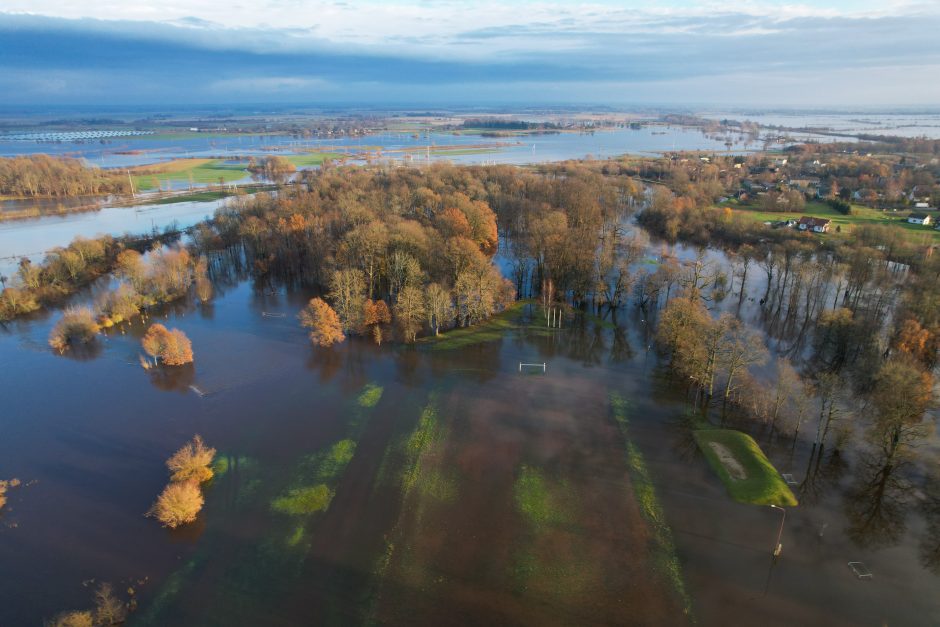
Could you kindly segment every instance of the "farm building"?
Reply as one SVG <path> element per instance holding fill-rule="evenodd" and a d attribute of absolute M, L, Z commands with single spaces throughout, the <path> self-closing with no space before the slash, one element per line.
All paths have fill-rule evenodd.
<path fill-rule="evenodd" d="M 802 216 L 797 224 L 797 229 L 805 231 L 811 231 L 817 233 L 827 233 L 830 227 L 831 220 L 823 218 L 818 218 L 807 216 Z"/>

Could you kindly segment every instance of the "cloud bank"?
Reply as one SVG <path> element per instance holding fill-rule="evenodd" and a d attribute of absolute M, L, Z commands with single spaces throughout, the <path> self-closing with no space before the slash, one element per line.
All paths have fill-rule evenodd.
<path fill-rule="evenodd" d="M 345 2 L 168 0 L 162 3 L 116 2 L 77 3 L 65 0 L 5 0 L 0 11 L 0 104 L 181 104 L 194 103 L 403 104 L 676 104 L 691 103 L 754 106 L 871 106 L 940 104 L 940 8 L 934 3 L 830 1 L 807 4 L 768 2 L 709 3 L 677 1 L 653 4 L 542 2 L 513 3 L 442 1 Z"/>

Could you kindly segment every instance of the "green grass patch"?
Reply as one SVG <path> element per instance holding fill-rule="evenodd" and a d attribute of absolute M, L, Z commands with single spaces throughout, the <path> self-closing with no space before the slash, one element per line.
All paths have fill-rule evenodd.
<path fill-rule="evenodd" d="M 517 508 L 533 526 L 538 527 L 568 523 L 569 517 L 562 505 L 553 495 L 548 483 L 540 470 L 523 464 L 514 485 L 514 497 Z"/>
<path fill-rule="evenodd" d="M 335 493 L 324 484 L 320 484 L 316 486 L 292 489 L 286 495 L 275 498 L 272 502 L 272 509 L 278 512 L 290 515 L 306 515 L 327 510 Z"/>
<path fill-rule="evenodd" d="M 906 221 L 909 211 L 885 212 L 861 205 L 852 205 L 852 214 L 847 216 L 840 213 L 822 201 L 808 201 L 802 212 L 769 212 L 761 210 L 759 206 L 753 203 L 741 203 L 736 200 L 731 200 L 721 205 L 729 207 L 746 218 L 761 222 L 774 222 L 792 219 L 797 220 L 802 216 L 830 219 L 832 223 L 829 234 L 834 234 L 836 226 L 840 226 L 840 232 L 844 234 L 850 233 L 854 227 L 864 225 L 887 225 L 900 228 L 911 234 L 927 235 L 934 239 L 940 239 L 940 233 L 931 226 L 926 226 L 911 224 Z"/>
<path fill-rule="evenodd" d="M 652 553 L 652 558 L 655 569 L 670 585 L 680 601 L 685 614 L 694 622 L 691 598 L 685 586 L 682 570 L 671 529 L 666 520 L 665 513 L 659 500 L 648 468 L 642 453 L 629 437 L 629 414 L 632 408 L 631 403 L 617 392 L 611 392 L 609 396 L 611 415 L 620 430 L 625 446 L 627 464 L 630 471 L 634 495 L 641 513 L 649 526 L 655 543 Z"/>
<path fill-rule="evenodd" d="M 248 174 L 245 163 L 228 163 L 221 159 L 177 159 L 170 162 L 139 167 L 131 171 L 135 189 L 142 191 L 154 189 L 168 181 L 190 181 L 194 184 L 209 185 L 219 183 L 220 179 L 225 183 L 244 179 Z"/>
<path fill-rule="evenodd" d="M 384 390 L 382 386 L 377 385 L 373 383 L 368 383 L 360 393 L 357 399 L 357 402 L 360 407 L 369 408 L 374 408 L 380 400 Z"/>
<path fill-rule="evenodd" d="M 739 431 L 723 429 L 704 429 L 693 432 L 696 441 L 710 465 L 722 480 L 731 496 L 739 502 L 760 505 L 796 506 L 798 501 L 775 468 L 767 458 L 753 438 Z"/>
<path fill-rule="evenodd" d="M 432 393 L 428 403 L 423 409 L 417 426 L 406 442 L 405 451 L 405 460 L 401 483 L 403 492 L 407 496 L 416 486 L 424 473 L 422 454 L 429 448 L 443 439 L 444 435 L 438 416 L 437 405 L 437 395 Z"/>
<path fill-rule="evenodd" d="M 340 153 L 332 152 L 317 152 L 299 155 L 286 155 L 283 157 L 297 168 L 305 168 L 318 166 L 322 165 L 324 161 L 341 159 L 347 156 Z"/>
<path fill-rule="evenodd" d="M 428 346 L 433 350 L 454 350 L 477 344 L 499 340 L 507 333 L 515 330 L 528 329 L 537 333 L 550 333 L 551 331 L 544 327 L 544 317 L 541 317 L 541 309 L 535 306 L 536 314 L 534 319 L 526 322 L 523 317 L 525 307 L 534 301 L 528 300 L 522 300 L 514 303 L 501 312 L 491 317 L 485 322 L 472 326 L 453 329 L 442 333 L 438 336 L 430 336 L 419 339 L 417 344 Z M 542 320 L 542 326 L 537 323 Z"/>

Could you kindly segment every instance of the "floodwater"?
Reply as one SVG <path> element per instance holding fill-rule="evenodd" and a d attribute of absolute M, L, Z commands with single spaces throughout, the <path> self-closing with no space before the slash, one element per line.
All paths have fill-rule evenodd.
<path fill-rule="evenodd" d="M 940 113 L 932 112 L 892 113 L 850 112 L 802 112 L 798 111 L 769 113 L 739 111 L 730 113 L 724 112 L 707 113 L 705 117 L 718 120 L 722 119 L 747 120 L 766 126 L 775 126 L 806 129 L 852 135 L 863 134 L 908 137 L 926 137 L 934 139 L 940 138 Z"/>
<path fill-rule="evenodd" d="M 227 199 L 202 202 L 184 202 L 161 204 L 145 204 L 128 207 L 112 206 L 93 211 L 53 215 L 16 220 L 0 221 L 0 275 L 10 276 L 15 272 L 21 258 L 29 258 L 35 262 L 41 260 L 47 251 L 59 246 L 65 246 L 76 237 L 80 236 L 89 238 L 106 234 L 116 236 L 125 234 L 142 235 L 171 228 L 185 229 L 211 217 L 217 208 L 223 205 Z"/>
<path fill-rule="evenodd" d="M 210 305 L 179 302 L 154 318 L 185 331 L 193 342 L 196 364 L 162 375 L 137 365 L 143 322 L 109 335 L 87 352 L 58 357 L 45 344 L 58 311 L 15 322 L 0 330 L 0 378 L 4 389 L 0 429 L 0 478 L 17 477 L 30 485 L 14 489 L 0 522 L 0 625 L 37 625 L 60 610 L 90 607 L 95 581 L 112 581 L 120 592 L 132 587 L 139 604 L 131 625 L 417 625 L 675 625 L 687 622 L 685 610 L 701 625 L 924 625 L 940 623 L 938 562 L 927 559 L 940 543 L 940 524 L 921 513 L 919 499 L 852 489 L 867 478 L 867 468 L 855 453 L 807 467 L 809 445 L 755 434 L 777 467 L 803 483 L 800 507 L 788 509 L 779 561 L 770 557 L 781 517 L 775 509 L 735 504 L 697 451 L 684 420 L 685 397 L 662 373 L 643 318 L 635 310 L 621 311 L 616 324 L 588 322 L 553 331 L 536 327 L 510 332 L 498 341 L 452 350 L 373 345 L 354 339 L 330 350 L 312 349 L 294 317 L 309 295 L 257 286 L 234 273 L 216 277 L 217 296 Z M 143 516 L 167 480 L 164 459 L 196 432 L 217 449 L 226 466 L 205 490 L 206 506 L 197 522 L 174 532 Z M 287 503 L 293 492 L 321 485 L 330 496 L 324 509 Z M 847 565 L 862 561 L 875 576 L 858 580 Z M 868 527 L 871 511 L 889 507 L 893 514 Z M 613 400 L 620 398 L 627 427 L 619 430 Z M 545 364 L 545 369 L 520 369 L 519 362 Z"/>
<path fill-rule="evenodd" d="M 240 158 L 273 154 L 295 154 L 323 150 L 352 156 L 378 150 L 399 160 L 411 153 L 413 159 L 450 160 L 461 163 L 492 162 L 522 164 L 580 158 L 590 155 L 601 158 L 626 154 L 646 154 L 677 150 L 727 151 L 726 140 L 705 136 L 695 128 L 655 125 L 636 130 L 624 129 L 600 130 L 593 133 L 565 133 L 499 137 L 487 137 L 477 134 L 429 133 L 382 132 L 359 137 L 303 138 L 286 135 L 207 135 L 203 137 L 162 138 L 145 136 L 116 140 L 111 143 L 44 143 L 0 140 L 0 157 L 43 153 L 81 158 L 92 165 L 105 168 L 122 168 L 157 163 L 179 158 Z M 491 151 L 459 155 L 433 151 L 436 146 L 472 147 L 481 145 L 493 147 Z M 734 134 L 732 148 L 739 152 L 762 147 L 759 142 L 748 143 L 745 138 Z"/>

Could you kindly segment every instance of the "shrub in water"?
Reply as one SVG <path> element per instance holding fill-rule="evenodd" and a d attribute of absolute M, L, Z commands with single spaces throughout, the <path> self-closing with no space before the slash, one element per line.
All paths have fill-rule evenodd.
<path fill-rule="evenodd" d="M 91 309 L 87 307 L 80 307 L 66 310 L 61 318 L 52 329 L 49 339 L 50 346 L 62 353 L 71 346 L 88 343 L 94 340 L 100 328 Z"/>
<path fill-rule="evenodd" d="M 204 503 L 204 500 L 198 485 L 195 481 L 178 483 L 170 483 L 159 496 L 149 513 L 167 527 L 174 528 L 191 522 L 195 520 Z"/>

